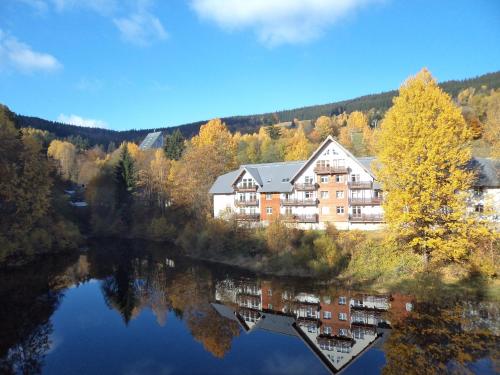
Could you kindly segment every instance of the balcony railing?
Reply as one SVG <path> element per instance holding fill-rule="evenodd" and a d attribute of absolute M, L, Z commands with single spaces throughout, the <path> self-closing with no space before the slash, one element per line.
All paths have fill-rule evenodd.
<path fill-rule="evenodd" d="M 235 219 L 239 221 L 259 221 L 260 219 L 260 214 L 258 213 L 254 213 L 256 214 L 237 214 L 235 215 Z"/>
<path fill-rule="evenodd" d="M 287 199 L 281 200 L 281 205 L 284 206 L 316 206 L 318 203 L 318 199 L 314 199 L 310 198 L 311 199 Z"/>
<path fill-rule="evenodd" d="M 296 183 L 294 186 L 295 190 L 300 191 L 313 191 L 317 189 L 318 188 L 318 184 L 314 183 Z"/>
<path fill-rule="evenodd" d="M 351 197 L 350 200 L 350 204 L 353 205 L 381 205 L 382 203 L 382 198 L 380 197 Z"/>
<path fill-rule="evenodd" d="M 370 181 L 349 181 L 348 184 L 349 188 L 352 189 L 372 189 L 373 185 L 374 184 Z"/>
<path fill-rule="evenodd" d="M 237 191 L 242 192 L 253 192 L 257 191 L 258 187 L 258 185 L 252 184 L 244 184 L 240 185 L 237 185 L 233 188 Z"/>
<path fill-rule="evenodd" d="M 283 217 L 283 220 L 287 222 L 304 223 L 317 223 L 318 221 L 318 216 L 317 214 L 314 214 L 310 215 L 287 215 Z"/>
<path fill-rule="evenodd" d="M 316 165 L 313 171 L 317 174 L 344 174 L 348 173 L 347 167 L 345 166 L 340 166 L 338 165 L 334 166 Z"/>
<path fill-rule="evenodd" d="M 383 215 L 381 214 L 362 214 L 358 215 L 350 215 L 350 218 L 349 218 L 351 222 L 364 223 L 379 223 L 384 222 Z"/>
<path fill-rule="evenodd" d="M 234 205 L 237 207 L 255 207 L 259 205 L 259 201 L 255 199 L 256 200 L 236 200 L 234 201 Z"/>

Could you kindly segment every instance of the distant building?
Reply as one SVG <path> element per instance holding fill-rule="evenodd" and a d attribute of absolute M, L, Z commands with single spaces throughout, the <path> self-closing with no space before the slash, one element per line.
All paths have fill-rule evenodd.
<path fill-rule="evenodd" d="M 142 150 L 152 149 L 163 148 L 164 146 L 164 141 L 161 130 L 160 132 L 156 132 L 148 133 L 144 140 L 142 142 L 139 147 Z"/>

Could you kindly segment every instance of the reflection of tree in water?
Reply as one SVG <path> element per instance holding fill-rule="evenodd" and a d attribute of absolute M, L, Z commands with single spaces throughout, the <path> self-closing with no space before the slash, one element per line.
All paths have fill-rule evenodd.
<path fill-rule="evenodd" d="M 36 374 L 41 372 L 45 353 L 51 348 L 50 335 L 52 331 L 51 316 L 57 308 L 62 297 L 60 289 L 64 287 L 58 280 L 65 272 L 68 266 L 75 260 L 70 257 L 66 256 L 60 258 L 48 259 L 42 264 L 38 264 L 0 273 L 0 325 L 0 374 Z M 57 283 L 57 288 L 52 287 Z"/>
<path fill-rule="evenodd" d="M 479 309 L 480 305 L 455 302 L 441 305 L 434 303 L 422 302 L 417 304 L 414 311 L 405 319 L 395 324 L 394 328 L 385 345 L 387 364 L 383 370 L 383 374 L 471 373 L 466 366 L 482 358 L 489 357 L 498 364 L 499 355 L 498 351 L 499 339 L 492 331 L 498 319 L 497 312 L 492 316 L 489 324 L 478 326 L 471 322 L 471 309 Z"/>

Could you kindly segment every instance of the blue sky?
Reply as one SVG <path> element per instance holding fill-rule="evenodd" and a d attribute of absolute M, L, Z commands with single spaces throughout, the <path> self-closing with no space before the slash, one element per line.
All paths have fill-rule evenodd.
<path fill-rule="evenodd" d="M 440 80 L 467 78 L 500 69 L 500 1 L 492 0 L 409 1 L 397 0 L 0 0 L 0 101 L 18 113 L 90 126 L 104 126 L 112 129 L 153 128 L 239 114 L 252 114 L 330 102 L 397 88 L 403 80 L 425 66 Z"/>

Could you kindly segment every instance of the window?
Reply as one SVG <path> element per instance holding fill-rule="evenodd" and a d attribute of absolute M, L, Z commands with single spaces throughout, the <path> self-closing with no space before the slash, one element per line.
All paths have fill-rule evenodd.
<path fill-rule="evenodd" d="M 311 176 L 305 176 L 305 183 L 308 184 L 313 184 L 313 177 Z"/>
<path fill-rule="evenodd" d="M 483 193 L 483 188 L 481 187 L 475 187 L 474 190 L 474 195 L 477 196 L 481 196 Z"/>
<path fill-rule="evenodd" d="M 321 176 L 320 179 L 321 183 L 328 183 L 329 181 L 329 176 Z"/>
<path fill-rule="evenodd" d="M 313 197 L 313 192 L 305 192 L 305 199 L 312 199 Z"/>
<path fill-rule="evenodd" d="M 345 305 L 346 303 L 346 298 L 345 296 L 341 296 L 340 298 L 339 296 L 339 305 Z"/>
<path fill-rule="evenodd" d="M 319 162 L 318 160 L 316 164 L 317 166 L 318 167 L 329 167 L 330 165 L 330 161 L 324 160 L 319 160 Z"/>
<path fill-rule="evenodd" d="M 332 328 L 328 326 L 325 326 L 323 330 L 324 334 L 329 335 L 331 335 L 332 331 Z"/>
<path fill-rule="evenodd" d="M 330 208 L 328 207 L 322 207 L 321 209 L 321 213 L 324 215 L 328 215 L 330 212 Z"/>
<path fill-rule="evenodd" d="M 272 207 L 266 207 L 266 213 L 268 214 L 272 214 L 273 212 L 273 211 Z"/>
<path fill-rule="evenodd" d="M 347 314 L 345 313 L 339 313 L 338 318 L 339 316 L 339 320 L 344 321 L 348 320 L 347 319 Z"/>
<path fill-rule="evenodd" d="M 323 297 L 323 302 L 326 304 L 331 304 L 331 301 L 330 297 Z"/>
<path fill-rule="evenodd" d="M 335 182 L 340 183 L 344 182 L 344 176 L 342 175 L 335 175 Z"/>
<path fill-rule="evenodd" d="M 285 215 L 288 216 L 292 216 L 293 212 L 292 214 L 292 207 L 285 207 Z"/>
<path fill-rule="evenodd" d="M 272 296 L 272 289 L 269 289 L 268 291 L 268 295 L 271 296 Z"/>
<path fill-rule="evenodd" d="M 250 201 L 256 201 L 257 199 L 256 193 L 250 193 L 249 198 Z"/>
<path fill-rule="evenodd" d="M 477 204 L 476 206 L 475 204 L 474 211 L 477 213 L 482 213 L 484 212 L 484 208 L 483 204 Z"/>
<path fill-rule="evenodd" d="M 336 191 L 336 198 L 339 199 L 343 199 L 344 197 L 344 191 Z"/>
<path fill-rule="evenodd" d="M 336 209 L 337 214 L 342 215 L 344 214 L 344 206 L 337 206 Z"/>
<path fill-rule="evenodd" d="M 354 182 L 359 182 L 360 180 L 360 175 L 358 174 L 351 174 L 351 181 Z"/>
<path fill-rule="evenodd" d="M 342 336 L 348 336 L 348 332 L 347 329 L 343 328 L 340 328 L 339 331 L 339 335 Z"/>
<path fill-rule="evenodd" d="M 308 332 L 311 333 L 316 333 L 316 327 L 313 325 L 308 325 L 307 328 Z"/>
<path fill-rule="evenodd" d="M 405 304 L 406 311 L 410 312 L 411 311 L 413 310 L 413 304 L 409 302 Z"/>
<path fill-rule="evenodd" d="M 352 209 L 353 216 L 361 216 L 361 207 L 359 206 L 354 206 Z"/>
<path fill-rule="evenodd" d="M 266 193 L 266 200 L 272 200 L 272 194 L 268 193 Z"/>
<path fill-rule="evenodd" d="M 240 208 L 240 211 L 239 211 L 241 215 L 244 215 L 246 213 L 244 208 Z"/>
<path fill-rule="evenodd" d="M 268 309 L 272 310 L 273 309 L 273 305 L 272 304 L 268 304 Z"/>
<path fill-rule="evenodd" d="M 333 314 L 329 311 L 324 311 L 324 319 L 331 319 L 332 315 Z"/>
<path fill-rule="evenodd" d="M 329 197 L 329 192 L 327 191 L 321 191 L 321 198 L 324 199 L 328 199 Z"/>

